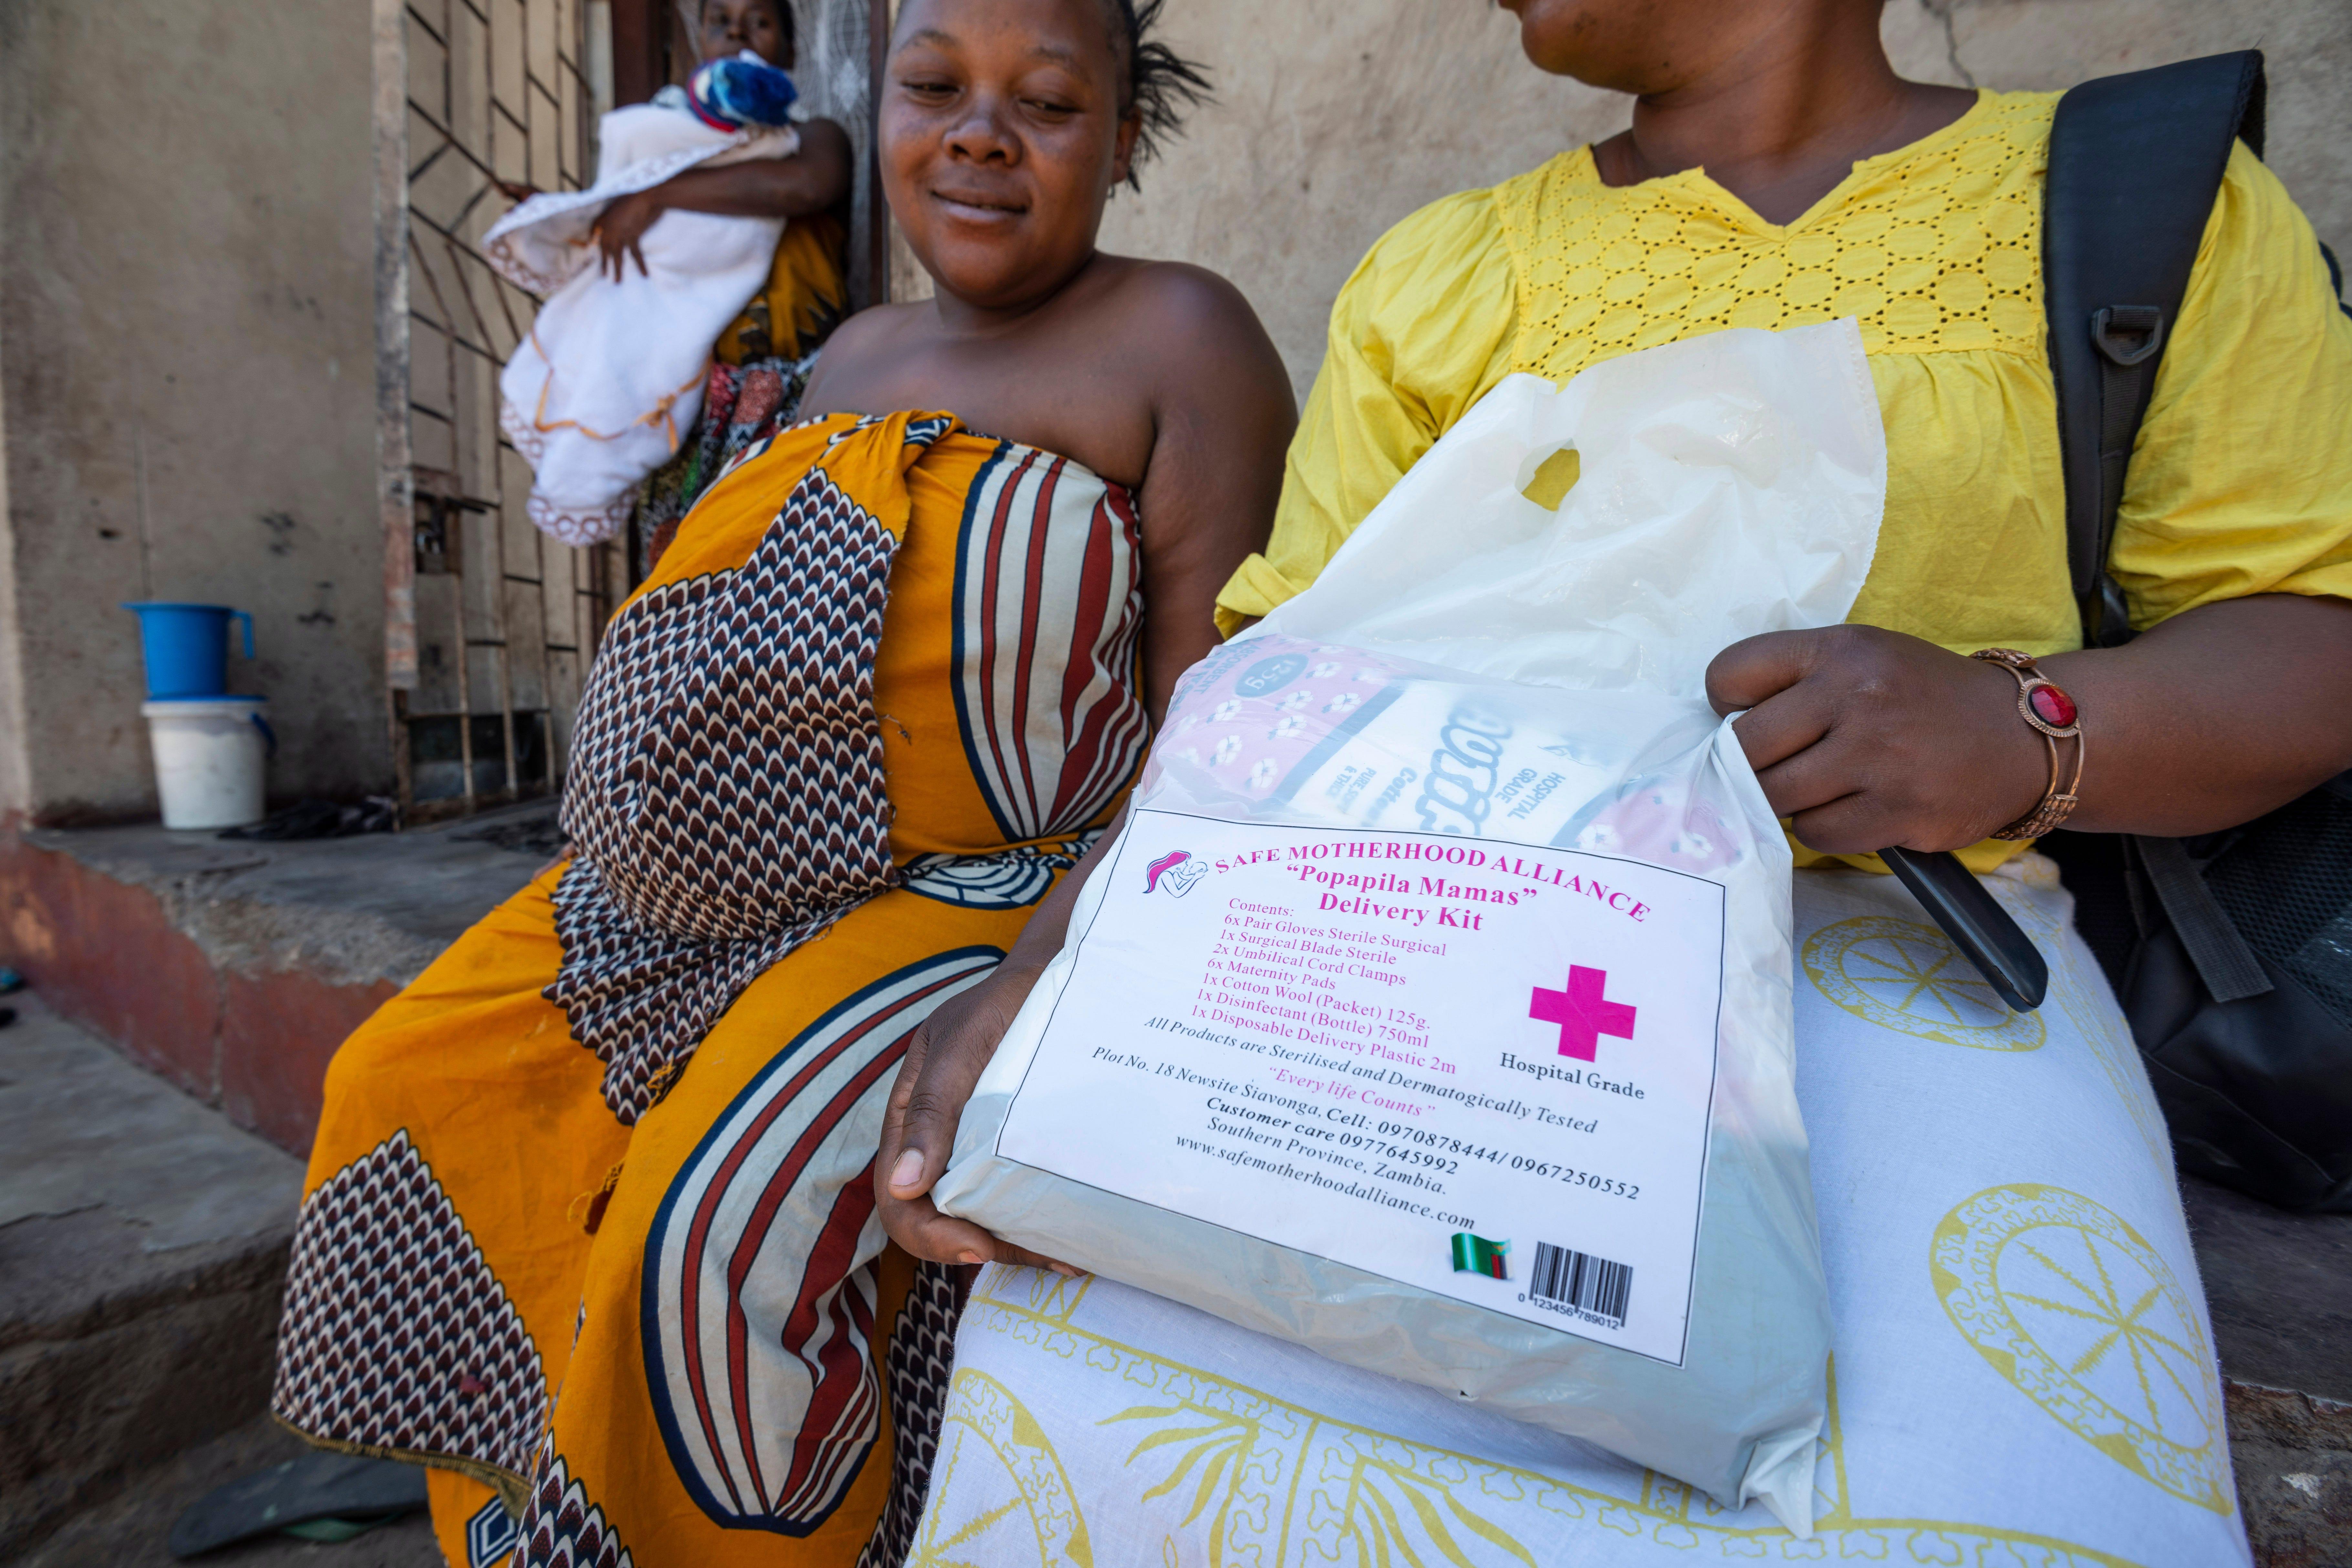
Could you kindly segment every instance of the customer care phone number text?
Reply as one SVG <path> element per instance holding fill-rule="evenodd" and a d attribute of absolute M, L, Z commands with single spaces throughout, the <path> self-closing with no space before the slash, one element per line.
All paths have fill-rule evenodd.
<path fill-rule="evenodd" d="M 1402 1165 L 1419 1166 L 1450 1174 L 1458 1173 L 1461 1160 L 1478 1160 L 1591 1190 L 1632 1200 L 1639 1198 L 1640 1186 L 1590 1171 L 1486 1146 L 1470 1144 L 1453 1137 L 1406 1125 L 1385 1121 L 1378 1124 L 1379 1138 L 1364 1133 L 1339 1133 L 1333 1141 L 1339 1148 L 1363 1148 Z M 1383 1139 L 1404 1139 L 1411 1144 L 1388 1142 Z"/>

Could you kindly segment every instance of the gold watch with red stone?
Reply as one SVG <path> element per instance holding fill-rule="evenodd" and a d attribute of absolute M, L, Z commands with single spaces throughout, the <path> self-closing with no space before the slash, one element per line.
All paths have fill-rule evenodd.
<path fill-rule="evenodd" d="M 2063 825 L 2076 805 L 2083 770 L 2084 744 L 2076 704 L 2063 689 L 2038 672 L 2034 658 L 2015 649 L 1984 647 L 1969 657 L 2002 666 L 2018 681 L 2018 713 L 2042 736 L 2048 752 L 2050 772 L 2045 795 L 2032 811 L 1992 834 L 1993 838 L 2009 840 L 2032 839 L 2045 834 Z M 2062 791 L 2059 783 L 2061 765 L 2058 741 L 2072 738 L 2076 743 L 2073 776 Z"/>

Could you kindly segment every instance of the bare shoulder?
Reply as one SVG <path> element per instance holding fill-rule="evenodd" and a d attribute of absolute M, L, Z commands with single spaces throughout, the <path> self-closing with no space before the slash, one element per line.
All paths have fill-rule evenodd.
<path fill-rule="evenodd" d="M 917 324 L 915 318 L 926 308 L 920 304 L 879 304 L 859 311 L 840 323 L 825 340 L 803 399 L 803 408 L 811 415 L 855 405 L 839 399 L 859 397 L 877 370 L 885 372 L 898 361 Z"/>
<path fill-rule="evenodd" d="M 1138 379 L 1149 418 L 1142 504 L 1159 525 L 1146 531 L 1147 553 L 1160 556 L 1163 589 L 1171 560 L 1184 559 L 1202 569 L 1200 616 L 1207 616 L 1206 601 L 1248 552 L 1263 546 L 1278 495 L 1285 453 L 1297 419 L 1287 368 L 1247 300 L 1229 280 L 1207 269 L 1176 262 L 1125 262 L 1117 279 L 1106 345 L 1124 364 L 1146 368 Z"/>
<path fill-rule="evenodd" d="M 902 318 L 908 307 L 885 304 L 861 310 L 839 323 L 825 340 L 818 363 L 824 366 L 845 364 L 887 345 L 903 330 Z"/>
<path fill-rule="evenodd" d="M 1203 337 L 1219 348 L 1265 336 L 1263 327 L 1245 297 L 1229 279 L 1209 269 L 1183 262 L 1118 258 L 1121 268 L 1106 303 L 1134 332 L 1182 333 L 1184 341 Z"/>
<path fill-rule="evenodd" d="M 1177 396 L 1223 398 L 1241 396 L 1258 405 L 1274 399 L 1288 408 L 1292 399 L 1287 372 L 1256 313 L 1240 289 L 1222 275 L 1186 262 L 1122 260 L 1122 268 L 1107 302 L 1121 346 L 1168 368 L 1167 390 Z"/>

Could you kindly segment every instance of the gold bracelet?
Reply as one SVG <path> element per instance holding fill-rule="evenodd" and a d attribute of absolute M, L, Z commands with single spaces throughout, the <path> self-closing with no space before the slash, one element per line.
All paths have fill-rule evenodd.
<path fill-rule="evenodd" d="M 2050 773 L 2046 793 L 2032 811 L 1992 834 L 1993 838 L 2013 840 L 2036 838 L 2062 826 L 2076 806 L 2085 749 L 2077 705 L 2063 689 L 2039 673 L 2034 658 L 2015 649 L 1983 648 L 1969 657 L 1999 665 L 2011 674 L 2019 685 L 2018 710 L 2020 716 L 2042 735 L 2048 752 Z M 2077 742 L 2073 777 L 2062 791 L 2059 784 L 2061 767 L 2057 742 L 2069 737 Z"/>

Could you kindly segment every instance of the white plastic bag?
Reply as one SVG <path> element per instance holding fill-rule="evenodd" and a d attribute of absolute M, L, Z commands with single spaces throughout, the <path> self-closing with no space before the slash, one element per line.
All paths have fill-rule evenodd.
<path fill-rule="evenodd" d="M 1000 1236 L 1253 1328 L 1603 1447 L 1807 1531 L 1831 1325 L 1791 1062 L 1789 854 L 1736 739 L 1704 701 L 1706 662 L 1740 636 L 1842 620 L 1869 568 L 1885 488 L 1885 440 L 1856 328 L 1846 321 L 1789 332 L 1729 331 L 1607 362 L 1559 390 L 1525 375 L 1503 383 L 1419 462 L 1307 591 L 1187 674 L 1113 854 L 1081 893 L 1065 946 L 1011 1027 L 968 1107 L 938 1203 Z M 1571 443 L 1581 475 L 1556 514 L 1522 495 L 1539 465 Z"/>

